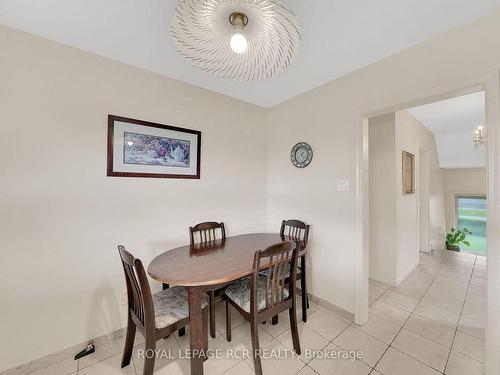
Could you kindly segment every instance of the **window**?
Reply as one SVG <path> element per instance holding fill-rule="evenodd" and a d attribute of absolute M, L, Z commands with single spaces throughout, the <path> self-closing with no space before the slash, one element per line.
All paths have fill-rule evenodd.
<path fill-rule="evenodd" d="M 459 230 L 466 228 L 473 234 L 469 235 L 467 239 L 471 245 L 471 247 L 463 246 L 462 250 L 478 253 L 486 254 L 487 247 L 486 234 L 486 224 L 487 220 L 486 207 L 486 196 L 457 196 L 457 211 L 456 215 L 457 219 L 457 226 Z"/>

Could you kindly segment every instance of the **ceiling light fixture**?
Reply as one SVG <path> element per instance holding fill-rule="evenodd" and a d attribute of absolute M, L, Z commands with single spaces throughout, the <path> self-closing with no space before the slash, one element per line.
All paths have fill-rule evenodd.
<path fill-rule="evenodd" d="M 234 12 L 229 16 L 229 20 L 233 27 L 235 32 L 233 36 L 231 37 L 230 42 L 231 47 L 234 52 L 239 54 L 245 52 L 247 49 L 248 43 L 246 37 L 242 33 L 244 28 L 248 23 L 248 17 L 244 13 L 240 12 Z"/>
<path fill-rule="evenodd" d="M 301 36 L 296 15 L 283 5 L 284 0 L 179 0 L 171 26 L 171 33 L 178 52 L 195 67 L 213 74 L 218 77 L 228 79 L 238 79 L 242 81 L 251 81 L 268 78 L 288 67 L 296 56 L 301 42 Z"/>
<path fill-rule="evenodd" d="M 479 126 L 475 129 L 474 134 L 474 143 L 476 148 L 477 148 L 481 145 L 486 143 L 486 131 L 484 127 L 483 126 Z"/>

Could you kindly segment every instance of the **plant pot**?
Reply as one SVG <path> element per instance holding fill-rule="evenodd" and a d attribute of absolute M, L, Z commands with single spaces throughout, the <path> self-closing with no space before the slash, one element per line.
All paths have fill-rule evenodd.
<path fill-rule="evenodd" d="M 461 252 L 460 251 L 460 247 L 458 246 L 448 246 L 447 249 L 451 251 Z"/>

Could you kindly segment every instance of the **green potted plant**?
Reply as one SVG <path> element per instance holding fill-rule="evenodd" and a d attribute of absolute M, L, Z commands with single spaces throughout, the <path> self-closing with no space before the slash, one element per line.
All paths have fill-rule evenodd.
<path fill-rule="evenodd" d="M 454 251 L 460 251 L 460 245 L 463 244 L 469 247 L 470 246 L 470 242 L 466 240 L 466 236 L 472 234 L 466 227 L 462 230 L 458 230 L 454 228 L 451 228 L 450 232 L 447 233 L 446 238 L 446 249 Z"/>

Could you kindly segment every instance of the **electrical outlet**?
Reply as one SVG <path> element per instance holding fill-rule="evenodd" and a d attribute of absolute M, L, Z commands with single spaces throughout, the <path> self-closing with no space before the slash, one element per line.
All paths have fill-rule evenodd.
<path fill-rule="evenodd" d="M 123 290 L 121 293 L 121 304 L 125 306 L 128 304 L 128 295 L 126 290 Z"/>

